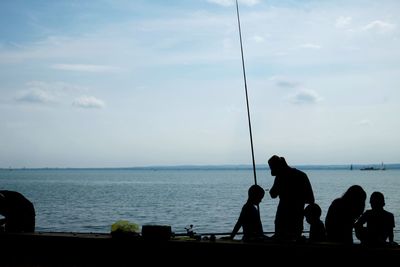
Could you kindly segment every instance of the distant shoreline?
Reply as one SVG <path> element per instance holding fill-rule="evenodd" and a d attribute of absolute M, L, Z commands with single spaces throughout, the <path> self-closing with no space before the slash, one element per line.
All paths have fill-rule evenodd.
<path fill-rule="evenodd" d="M 14 168 L 10 167 L 6 168 L 0 168 L 0 171 L 28 170 L 96 170 L 162 170 L 253 170 L 253 165 L 238 164 L 236 165 L 177 165 L 165 166 L 161 165 L 149 166 L 127 167 L 89 167 L 85 168 L 73 167 L 56 167 L 18 168 Z M 292 165 L 292 166 L 302 170 L 350 170 L 351 166 L 354 171 L 367 167 L 381 168 L 381 164 L 349 164 L 347 165 L 341 164 L 339 165 Z M 394 164 L 385 164 L 385 170 L 400 169 L 400 163 L 396 163 Z M 261 165 L 256 165 L 256 170 L 269 170 L 269 167 L 265 164 Z"/>

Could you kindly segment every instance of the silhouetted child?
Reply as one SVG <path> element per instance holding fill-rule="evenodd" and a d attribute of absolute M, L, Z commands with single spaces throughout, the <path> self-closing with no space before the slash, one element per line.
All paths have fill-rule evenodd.
<path fill-rule="evenodd" d="M 243 230 L 243 234 L 242 241 L 260 241 L 265 239 L 266 237 L 263 232 L 263 229 L 260 217 L 259 208 L 258 206 L 265 194 L 264 189 L 258 185 L 252 185 L 248 191 L 248 198 L 247 202 L 243 206 L 240 215 L 236 223 L 230 236 L 232 240 L 238 232 L 241 227 Z"/>
<path fill-rule="evenodd" d="M 308 240 L 312 242 L 319 242 L 326 241 L 326 232 L 324 224 L 321 220 L 320 217 L 322 212 L 320 207 L 318 204 L 314 203 L 310 204 L 305 208 L 304 213 L 306 220 L 309 224 L 310 225 L 309 238 Z"/>
<path fill-rule="evenodd" d="M 387 244 L 398 245 L 394 240 L 394 235 L 393 230 L 395 226 L 395 222 L 393 214 L 383 209 L 385 205 L 384 195 L 380 192 L 374 192 L 371 194 L 370 201 L 371 209 L 365 211 L 360 217 L 355 224 L 355 229 L 357 238 L 360 239 L 361 243 L 371 245 L 382 245 Z M 366 227 L 362 226 L 366 223 Z"/>

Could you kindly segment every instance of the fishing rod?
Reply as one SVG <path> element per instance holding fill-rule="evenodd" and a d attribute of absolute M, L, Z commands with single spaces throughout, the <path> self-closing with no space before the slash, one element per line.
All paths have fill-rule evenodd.
<path fill-rule="evenodd" d="M 241 50 L 242 68 L 243 72 L 244 84 L 246 100 L 247 111 L 248 123 L 250 139 L 251 146 L 252 160 L 253 167 L 254 181 L 255 185 L 257 185 L 256 170 L 254 152 L 253 144 L 252 131 L 250 114 L 249 105 L 248 95 L 247 84 L 245 67 L 244 58 L 243 47 L 241 29 L 238 0 L 236 0 L 236 9 L 238 26 L 239 32 L 240 46 Z"/>

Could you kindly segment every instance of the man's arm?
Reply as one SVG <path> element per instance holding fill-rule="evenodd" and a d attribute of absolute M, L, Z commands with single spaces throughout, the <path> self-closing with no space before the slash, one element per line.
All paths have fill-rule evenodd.
<path fill-rule="evenodd" d="M 305 203 L 310 204 L 314 203 L 315 201 L 315 200 L 312 187 L 307 175 L 305 174 L 304 173 L 305 177 Z"/>
<path fill-rule="evenodd" d="M 280 178 L 277 176 L 274 181 L 273 186 L 270 188 L 269 193 L 272 198 L 276 198 L 279 194 L 279 182 Z"/>

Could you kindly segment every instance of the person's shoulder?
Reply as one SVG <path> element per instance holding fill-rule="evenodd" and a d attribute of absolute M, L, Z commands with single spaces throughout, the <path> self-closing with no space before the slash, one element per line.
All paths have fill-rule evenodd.
<path fill-rule="evenodd" d="M 331 202 L 331 206 L 333 206 L 342 205 L 343 203 L 343 199 L 341 198 L 337 198 L 335 199 Z"/>
<path fill-rule="evenodd" d="M 254 205 L 249 202 L 245 202 L 247 203 L 243 204 L 242 209 L 243 210 L 251 208 L 251 207 Z"/>
<path fill-rule="evenodd" d="M 295 176 L 302 177 L 304 179 L 308 179 L 308 178 L 307 174 L 303 171 L 299 169 L 295 168 L 292 167 L 291 169 L 293 174 L 297 175 Z"/>
<path fill-rule="evenodd" d="M 394 217 L 394 214 L 393 213 L 386 210 L 383 210 L 384 214 L 388 215 L 386 216 Z"/>
<path fill-rule="evenodd" d="M 290 167 L 290 170 L 293 172 L 295 172 L 299 174 L 305 175 L 307 174 L 303 171 L 299 169 L 294 167 Z"/>

